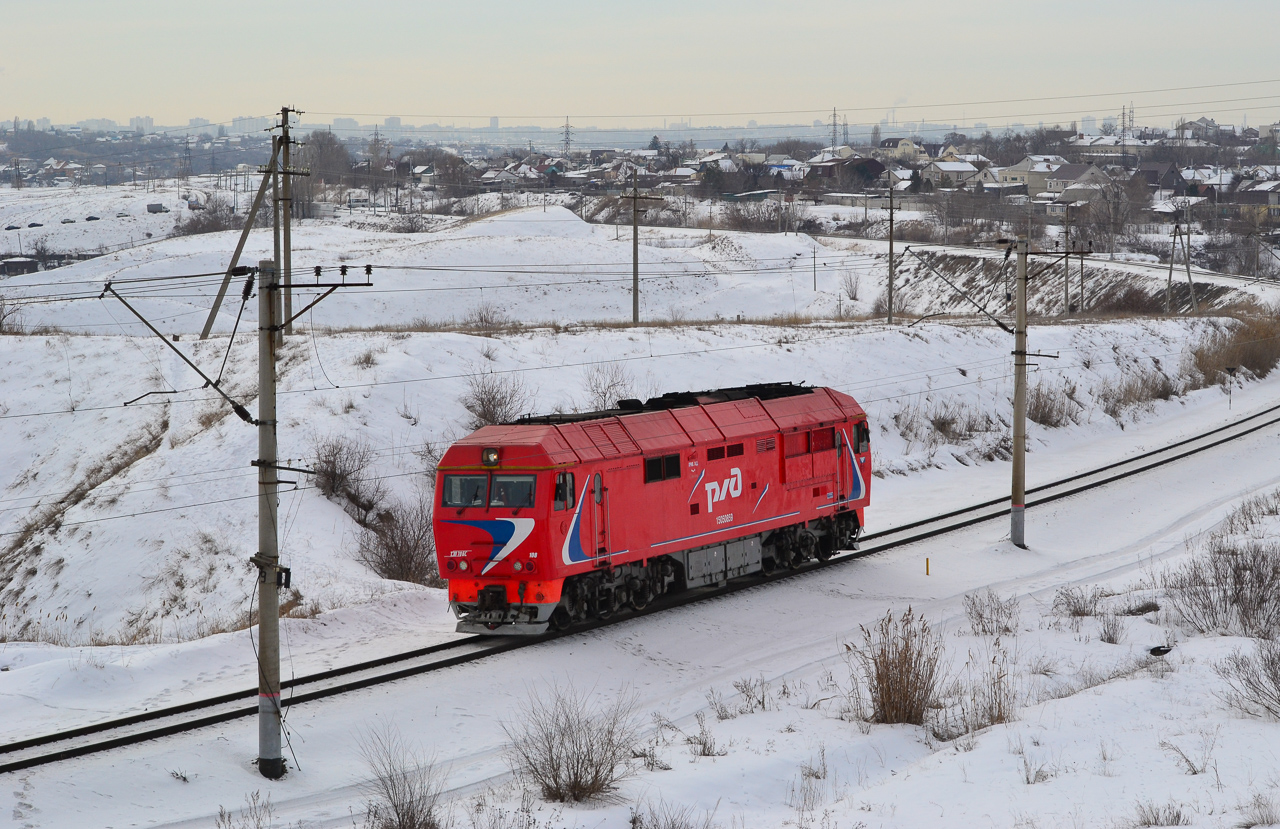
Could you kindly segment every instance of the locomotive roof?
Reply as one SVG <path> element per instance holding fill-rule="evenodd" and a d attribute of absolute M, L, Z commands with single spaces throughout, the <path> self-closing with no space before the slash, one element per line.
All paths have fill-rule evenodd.
<path fill-rule="evenodd" d="M 670 392 L 643 402 L 637 399 L 620 400 L 618 408 L 589 412 L 561 413 L 523 416 L 505 425 L 551 425 L 583 422 L 646 412 L 665 411 L 721 402 L 749 399 L 769 400 L 813 394 L 815 388 L 788 382 L 776 382 L 700 391 Z"/>

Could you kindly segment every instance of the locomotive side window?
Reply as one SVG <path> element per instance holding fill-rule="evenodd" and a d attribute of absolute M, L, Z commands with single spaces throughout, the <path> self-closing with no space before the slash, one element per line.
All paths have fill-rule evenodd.
<path fill-rule="evenodd" d="M 504 475 L 498 474 L 493 476 L 489 505 L 493 507 L 521 508 L 532 507 L 534 503 L 535 485 L 536 477 L 532 475 Z"/>
<path fill-rule="evenodd" d="M 556 475 L 553 509 L 558 510 L 571 509 L 575 507 L 576 490 L 573 473 L 562 472 Z"/>
<path fill-rule="evenodd" d="M 664 456 L 644 459 L 644 476 L 645 484 L 680 477 L 680 457 L 678 453 Z"/>
<path fill-rule="evenodd" d="M 856 424 L 857 453 L 864 453 L 870 451 L 870 431 L 868 422 L 864 421 Z"/>
<path fill-rule="evenodd" d="M 808 453 L 809 449 L 809 432 L 797 432 L 784 435 L 784 451 L 785 457 L 793 457 Z"/>
<path fill-rule="evenodd" d="M 835 448 L 835 433 L 834 428 L 826 428 L 812 431 L 810 434 L 810 451 L 815 453 L 830 450 Z"/>
<path fill-rule="evenodd" d="M 484 505 L 488 490 L 488 475 L 445 475 L 443 479 L 442 493 L 442 505 L 446 507 L 479 507 Z"/>

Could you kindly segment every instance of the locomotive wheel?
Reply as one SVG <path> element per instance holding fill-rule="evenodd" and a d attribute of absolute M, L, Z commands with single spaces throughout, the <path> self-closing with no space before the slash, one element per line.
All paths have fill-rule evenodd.
<path fill-rule="evenodd" d="M 818 560 L 824 562 L 830 559 L 834 553 L 836 548 L 834 534 L 829 534 L 817 540 L 817 544 L 816 553 Z"/>
<path fill-rule="evenodd" d="M 644 582 L 638 582 L 630 591 L 630 596 L 631 606 L 638 611 L 643 610 L 649 603 L 652 597 L 649 584 Z"/>
<path fill-rule="evenodd" d="M 806 529 L 801 531 L 798 535 L 796 546 L 796 567 L 814 557 L 818 550 L 819 545 L 817 537 L 810 531 Z"/>
<path fill-rule="evenodd" d="M 767 555 L 762 557 L 761 564 L 761 573 L 766 576 L 772 576 L 779 570 L 779 566 L 772 555 Z"/>
<path fill-rule="evenodd" d="M 568 610 L 562 605 L 556 607 L 553 611 L 549 620 L 549 625 L 553 631 L 562 631 L 566 629 L 571 625 L 573 620 Z"/>

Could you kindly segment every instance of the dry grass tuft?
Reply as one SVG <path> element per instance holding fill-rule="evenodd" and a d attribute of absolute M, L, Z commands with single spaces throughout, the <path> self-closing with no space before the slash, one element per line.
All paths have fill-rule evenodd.
<path fill-rule="evenodd" d="M 923 726 L 928 711 L 936 701 L 942 677 L 942 648 L 940 636 L 933 631 L 927 621 L 909 609 L 896 619 L 891 611 L 872 629 L 862 628 L 864 642 L 861 648 L 845 645 L 856 656 L 871 698 L 873 721 L 883 723 L 904 723 Z"/>
<path fill-rule="evenodd" d="M 1018 601 L 1015 595 L 1003 600 L 991 587 L 983 591 L 965 595 L 963 600 L 965 613 L 974 635 L 1006 635 L 1016 633 L 1020 618 Z"/>

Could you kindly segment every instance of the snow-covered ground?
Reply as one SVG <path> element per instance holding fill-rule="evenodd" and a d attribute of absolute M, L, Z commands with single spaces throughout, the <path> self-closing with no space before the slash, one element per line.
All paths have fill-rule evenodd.
<path fill-rule="evenodd" d="M 1182 558 L 1244 498 L 1280 486 L 1277 429 L 1028 514 L 1030 551 L 1011 548 L 1001 521 L 794 580 L 290 711 L 296 770 L 269 784 L 251 767 L 255 732 L 250 720 L 10 776 L 14 826 L 204 825 L 257 790 L 273 799 L 278 825 L 349 826 L 364 806 L 360 735 L 385 722 L 440 761 L 459 820 L 478 796 L 509 809 L 521 796 L 502 759 L 503 731 L 553 681 L 610 699 L 630 689 L 656 754 L 672 771 L 642 771 L 604 805 L 541 809 L 545 826 L 626 826 L 630 805 L 647 798 L 709 810 L 726 826 L 1117 826 L 1133 819 L 1139 802 L 1178 803 L 1198 826 L 1237 825 L 1252 798 L 1274 790 L 1276 724 L 1243 718 L 1226 707 L 1214 665 L 1246 640 L 1192 635 L 1167 609 L 1125 618 L 1121 644 L 1099 642 L 1099 618 L 1055 614 L 1052 599 L 1062 586 L 1106 587 L 1112 611 L 1160 597 L 1150 585 L 1159 568 Z M 374 286 L 329 297 L 285 347 L 280 373 L 281 455 L 306 464 L 317 440 L 343 433 L 366 443 L 392 500 L 408 501 L 428 486 L 429 449 L 466 432 L 463 399 L 475 377 L 490 374 L 519 383 L 527 410 L 583 409 L 605 379 L 619 397 L 783 379 L 837 387 L 860 399 L 874 423 L 873 531 L 1006 493 L 1011 338 L 989 325 L 933 322 L 889 328 L 878 321 L 609 327 L 537 323 L 629 318 L 629 241 L 553 206 L 452 224 L 436 233 L 397 234 L 315 223 L 295 231 L 297 266 L 375 263 Z M 26 307 L 28 326 L 58 325 L 68 332 L 0 338 L 0 559 L 8 584 L 0 599 L 0 721 L 4 741 L 254 685 L 245 616 L 252 583 L 255 436 L 160 341 L 134 334 L 123 306 L 95 299 Z M 1201 319 L 1033 324 L 1030 346 L 1043 357 L 1032 385 L 1065 401 L 1063 426 L 1031 426 L 1030 485 L 1178 440 L 1276 402 L 1280 378 L 1238 379 L 1230 399 L 1219 385 L 1117 409 L 1116 389 L 1126 381 L 1159 373 L 1177 384 L 1194 377 L 1188 351 L 1224 323 Z M 441 592 L 379 579 L 353 558 L 355 523 L 304 476 L 282 498 L 282 549 L 305 613 L 283 621 L 286 677 L 454 637 Z M 647 318 L 766 318 L 834 311 L 840 268 L 861 274 L 865 311 L 881 286 L 880 243 L 769 236 L 647 229 L 642 261 L 670 276 L 645 286 Z M 994 663 L 1007 666 L 1016 693 L 1017 720 L 949 742 L 916 727 L 859 724 L 847 644 L 861 643 L 860 627 L 910 606 L 943 631 L 951 674 L 967 682 Z M 213 284 L 136 300 L 188 356 L 215 375 L 226 356 L 226 390 L 253 410 L 256 374 L 252 305 L 229 345 L 240 286 L 230 293 L 215 339 L 194 343 Z M 99 290 L 105 280 L 221 271 L 233 235 L 178 238 L 0 284 L 25 291 Z M 1017 632 L 996 639 L 969 634 L 961 597 L 987 585 L 1021 603 Z M 480 306 L 479 283 L 499 313 L 530 328 L 481 332 L 376 330 L 418 320 L 462 320 Z M 741 706 L 732 682 L 756 677 L 768 684 L 767 709 L 718 721 L 707 693 Z M 697 735 L 699 713 L 726 754 L 694 758 L 681 735 Z M 1187 776 L 1165 743 L 1206 759 L 1205 773 Z M 254 234 L 245 262 L 267 254 L 270 235 Z M 1172 640 L 1177 648 L 1160 662 L 1146 660 L 1147 648 Z M 1254 535 L 1280 533 L 1273 521 L 1253 528 Z M 650 726 L 655 711 L 679 730 Z M 815 248 L 820 291 L 811 290 Z"/>

